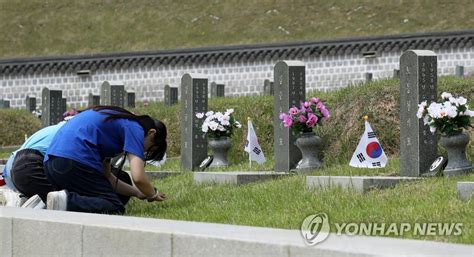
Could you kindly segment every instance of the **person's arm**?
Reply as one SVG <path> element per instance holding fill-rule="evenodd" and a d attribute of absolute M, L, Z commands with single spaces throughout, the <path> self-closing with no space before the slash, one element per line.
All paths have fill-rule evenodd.
<path fill-rule="evenodd" d="M 151 183 L 146 175 L 144 168 L 144 161 L 137 156 L 130 153 L 128 153 L 127 156 L 129 160 L 132 179 L 137 188 L 145 195 L 148 201 L 162 201 L 166 199 L 165 195 L 157 192 Z"/>
<path fill-rule="evenodd" d="M 139 190 L 135 187 L 124 182 L 117 178 L 111 171 L 111 166 L 109 162 L 104 160 L 103 164 L 103 168 L 104 174 L 111 184 L 114 189 L 116 193 L 126 196 L 132 196 L 136 197 L 140 199 L 146 199 L 146 196 Z"/>

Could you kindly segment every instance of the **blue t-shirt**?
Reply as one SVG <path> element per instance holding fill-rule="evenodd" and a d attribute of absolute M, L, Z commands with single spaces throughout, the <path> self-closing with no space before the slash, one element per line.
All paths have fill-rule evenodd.
<path fill-rule="evenodd" d="M 45 162 L 47 161 L 50 155 L 74 160 L 98 171 L 102 172 L 102 161 L 106 158 L 114 157 L 124 151 L 135 155 L 144 160 L 144 130 L 137 121 L 125 119 L 117 119 L 105 122 L 103 121 L 108 115 L 100 112 L 113 112 L 109 110 L 98 111 L 88 110 L 77 115 L 69 121 L 58 131 L 46 153 Z"/>
<path fill-rule="evenodd" d="M 15 158 L 18 151 L 25 149 L 32 149 L 40 151 L 44 156 L 46 152 L 58 130 L 66 123 L 64 121 L 55 125 L 49 126 L 38 131 L 28 138 L 25 142 L 19 149 L 12 153 L 6 164 L 4 168 L 3 175 L 7 182 L 7 186 L 15 190 L 14 186 L 9 177 L 9 173 L 12 167 Z"/>

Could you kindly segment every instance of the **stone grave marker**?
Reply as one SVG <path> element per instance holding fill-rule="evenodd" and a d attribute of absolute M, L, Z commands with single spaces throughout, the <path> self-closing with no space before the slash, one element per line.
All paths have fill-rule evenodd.
<path fill-rule="evenodd" d="M 402 176 L 418 177 L 423 173 L 427 172 L 431 164 L 437 156 L 437 137 L 431 133 L 428 126 L 423 125 L 423 120 L 416 117 L 418 104 L 426 100 L 429 102 L 437 100 L 437 56 L 433 51 L 425 50 L 409 50 L 402 54 L 400 61 L 400 143 L 400 163 Z"/>
<path fill-rule="evenodd" d="M 367 82 L 371 82 L 373 78 L 373 74 L 371 73 L 365 73 L 365 81 Z"/>
<path fill-rule="evenodd" d="M 264 80 L 264 95 L 269 96 L 274 95 L 274 82 L 273 82 L 268 79 Z"/>
<path fill-rule="evenodd" d="M 218 84 L 214 82 L 213 81 L 210 85 L 211 89 L 211 97 L 224 97 L 225 95 L 225 85 L 223 84 Z"/>
<path fill-rule="evenodd" d="M 205 133 L 203 133 L 200 126 L 202 121 L 196 117 L 195 113 L 207 112 L 208 108 L 208 79 L 202 75 L 192 74 L 186 74 L 182 76 L 181 85 L 181 118 L 180 122 L 181 126 L 181 165 L 184 170 L 196 170 L 204 159 L 207 157 L 207 139 Z"/>
<path fill-rule="evenodd" d="M 165 85 L 164 90 L 164 102 L 166 106 L 170 106 L 178 102 L 178 88 L 174 87 L 170 87 L 169 85 Z"/>
<path fill-rule="evenodd" d="M 44 127 L 56 124 L 63 120 L 63 113 L 66 111 L 65 106 L 65 102 L 62 97 L 62 90 L 51 90 L 47 88 L 43 88 L 42 93 L 42 104 L 41 108 L 42 116 L 41 114 L 42 126 Z"/>
<path fill-rule="evenodd" d="M 98 95 L 94 95 L 91 93 L 89 93 L 88 98 L 88 106 L 91 106 L 100 105 L 100 96 Z"/>
<path fill-rule="evenodd" d="M 63 98 L 61 99 L 62 103 L 61 101 L 62 111 L 63 111 L 62 114 L 67 111 L 67 98 Z"/>
<path fill-rule="evenodd" d="M 393 78 L 400 78 L 400 70 L 398 69 L 394 69 L 393 72 Z"/>
<path fill-rule="evenodd" d="M 31 113 L 36 110 L 36 97 L 31 97 L 27 95 L 25 101 L 26 106 L 26 110 L 30 112 Z"/>
<path fill-rule="evenodd" d="M 9 100 L 1 99 L 0 100 L 0 109 L 3 109 L 10 108 L 10 102 Z"/>
<path fill-rule="evenodd" d="M 124 106 L 128 108 L 135 108 L 135 93 L 134 91 L 130 91 L 124 90 Z"/>
<path fill-rule="evenodd" d="M 124 108 L 125 106 L 125 93 L 124 84 L 122 83 L 105 81 L 101 86 L 101 92 L 100 97 L 101 105 L 107 105 L 116 106 Z"/>
<path fill-rule="evenodd" d="M 459 77 L 463 77 L 464 75 L 464 66 L 462 66 L 456 65 L 455 72 L 456 70 L 456 76 Z"/>
<path fill-rule="evenodd" d="M 136 93 L 133 91 L 128 91 L 127 94 L 127 106 L 130 108 L 135 108 Z"/>
<path fill-rule="evenodd" d="M 290 107 L 295 106 L 299 106 L 301 101 L 305 101 L 305 66 L 303 62 L 299 61 L 279 61 L 274 68 L 274 134 L 275 168 L 275 172 L 287 172 L 296 167 L 297 163 L 301 158 L 301 153 L 295 144 L 296 136 L 292 134 L 290 129 L 284 127 L 279 118 L 280 113 L 283 112 L 287 113 Z"/>
<path fill-rule="evenodd" d="M 463 182 L 462 180 L 461 182 L 457 182 L 457 189 L 459 197 L 463 200 L 469 200 L 474 194 L 474 181 L 469 182 L 467 181 Z"/>

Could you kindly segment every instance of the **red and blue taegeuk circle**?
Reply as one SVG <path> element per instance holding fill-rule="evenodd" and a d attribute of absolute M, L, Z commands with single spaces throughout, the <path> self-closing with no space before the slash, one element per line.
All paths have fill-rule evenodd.
<path fill-rule="evenodd" d="M 366 147 L 366 151 L 367 155 L 371 158 L 377 158 L 381 156 L 383 151 L 382 148 L 379 143 L 375 142 L 370 142 Z"/>

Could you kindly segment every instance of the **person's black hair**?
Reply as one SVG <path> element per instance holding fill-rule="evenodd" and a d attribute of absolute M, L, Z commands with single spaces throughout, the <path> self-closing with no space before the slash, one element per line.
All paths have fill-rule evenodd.
<path fill-rule="evenodd" d="M 121 119 L 127 119 L 137 121 L 141 126 L 144 130 L 144 135 L 145 137 L 150 129 L 155 129 L 156 133 L 154 137 L 154 143 L 151 149 L 146 149 L 147 151 L 145 155 L 145 161 L 161 161 L 166 153 L 167 145 L 167 129 L 165 124 L 158 120 L 154 119 L 147 115 L 136 115 L 123 108 L 115 106 L 96 105 L 89 108 L 87 108 L 96 111 L 97 111 L 108 116 L 102 121 L 107 122 L 112 120 Z"/>

